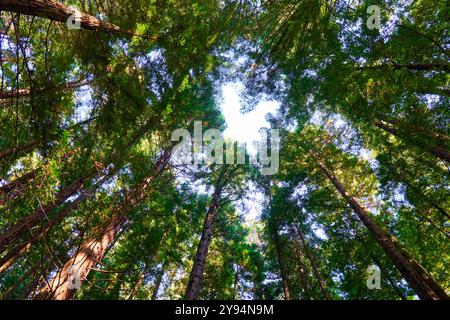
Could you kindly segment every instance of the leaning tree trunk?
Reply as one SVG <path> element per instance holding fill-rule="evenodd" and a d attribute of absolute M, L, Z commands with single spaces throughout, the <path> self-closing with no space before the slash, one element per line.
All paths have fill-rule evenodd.
<path fill-rule="evenodd" d="M 109 173 L 96 182 L 96 184 L 87 190 L 82 191 L 80 196 L 57 212 L 56 216 L 52 217 L 51 220 L 37 230 L 33 231 L 32 236 L 23 241 L 11 250 L 4 256 L 0 260 L 0 274 L 10 267 L 18 257 L 22 256 L 25 253 L 36 243 L 46 236 L 54 226 L 58 224 L 72 212 L 78 208 L 78 206 L 90 197 L 94 195 L 97 189 L 103 185 L 116 171 L 114 168 Z"/>
<path fill-rule="evenodd" d="M 87 80 L 83 79 L 82 80 L 78 80 L 60 85 L 56 85 L 47 87 L 30 89 L 31 88 L 25 89 L 19 89 L 0 93 L 0 105 L 8 102 L 9 101 L 14 100 L 18 98 L 23 98 L 31 96 L 33 94 L 41 94 L 50 91 L 68 90 L 75 89 L 81 87 L 90 83 L 91 82 Z"/>
<path fill-rule="evenodd" d="M 7 11 L 40 17 L 64 23 L 66 23 L 70 17 L 74 15 L 73 10 L 63 4 L 53 0 L 0 0 L 0 10 Z M 119 33 L 133 36 L 138 35 L 132 31 L 122 29 L 116 25 L 102 21 L 91 15 L 80 12 L 79 21 L 81 29 L 99 30 L 110 33 Z"/>
<path fill-rule="evenodd" d="M 411 287 L 421 299 L 435 300 L 446 299 L 450 299 L 446 293 L 426 272 L 420 265 L 411 258 L 407 252 L 399 247 L 395 239 L 389 235 L 373 221 L 366 209 L 362 207 L 354 197 L 349 194 L 344 186 L 326 166 L 321 161 L 317 160 L 317 164 L 326 177 L 330 180 L 337 190 L 349 204 L 360 219 L 394 264 Z"/>
<path fill-rule="evenodd" d="M 113 215 L 105 226 L 100 228 L 99 235 L 84 241 L 75 255 L 69 260 L 65 264 L 49 282 L 47 286 L 41 291 L 37 299 L 41 299 L 64 300 L 71 299 L 77 290 L 74 286 L 77 282 L 72 282 L 77 276 L 82 283 L 87 277 L 92 269 L 103 257 L 126 221 L 126 217 L 119 215 Z"/>
<path fill-rule="evenodd" d="M 86 177 L 72 183 L 57 194 L 55 201 L 49 204 L 44 207 L 38 208 L 35 212 L 21 220 L 13 226 L 8 229 L 2 234 L 0 236 L 0 253 L 4 252 L 8 247 L 13 244 L 19 239 L 25 236 L 32 229 L 41 223 L 43 219 L 49 215 L 51 211 L 63 204 L 68 199 L 79 191 L 83 186 L 85 182 L 91 178 L 95 174 L 91 173 Z"/>
<path fill-rule="evenodd" d="M 140 185 L 129 192 L 119 206 L 114 209 L 111 216 L 106 224 L 95 231 L 93 237 L 83 242 L 78 250 L 73 257 L 66 262 L 62 268 L 58 271 L 41 291 L 37 298 L 38 299 L 67 300 L 72 298 L 78 289 L 73 286 L 74 277 L 78 277 L 80 285 L 86 280 L 91 270 L 97 263 L 103 259 L 107 251 L 117 239 L 118 233 L 124 226 L 127 220 L 127 216 L 131 209 L 146 198 L 151 188 L 156 177 L 160 175 L 165 169 L 170 159 L 171 149 L 166 149 L 152 168 L 152 173 L 140 183 Z"/>
<path fill-rule="evenodd" d="M 450 163 L 450 152 L 446 149 L 445 145 L 444 147 L 433 145 L 425 145 L 422 143 L 415 143 L 416 146 L 424 150 L 434 156 L 449 163 Z M 403 139 L 398 131 L 398 130 L 391 126 L 381 121 L 377 120 L 374 122 L 375 126 L 401 139 Z"/>
<path fill-rule="evenodd" d="M 31 181 L 37 176 L 38 170 L 33 170 L 10 182 L 1 187 L 0 188 L 0 205 L 4 205 L 6 202 L 16 198 L 20 196 L 24 192 L 25 188 L 29 183 Z"/>

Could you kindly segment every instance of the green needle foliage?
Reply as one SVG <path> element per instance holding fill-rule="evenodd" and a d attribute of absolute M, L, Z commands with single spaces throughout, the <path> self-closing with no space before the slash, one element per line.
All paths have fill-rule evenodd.
<path fill-rule="evenodd" d="M 0 299 L 225 299 L 282 299 L 303 300 L 378 299 L 382 300 L 447 299 L 450 292 L 450 198 L 449 194 L 450 134 L 450 73 L 448 27 L 449 13 L 447 1 L 244 0 L 240 1 L 192 0 L 57 1 L 0 1 Z M 281 108 L 266 117 L 271 128 L 280 130 L 280 169 L 274 176 L 264 176 L 258 163 L 235 164 L 176 164 L 171 157 L 176 141 L 172 141 L 172 133 L 179 128 L 190 130 L 200 120 L 204 129 L 227 129 L 219 101 L 221 85 L 232 82 L 242 85 L 243 112 L 251 110 L 262 100 L 279 100 Z M 68 25 L 75 6 L 83 18 L 78 28 Z M 372 287 L 371 277 L 378 275 L 379 286 Z M 370 24 L 376 14 L 380 28 Z"/>

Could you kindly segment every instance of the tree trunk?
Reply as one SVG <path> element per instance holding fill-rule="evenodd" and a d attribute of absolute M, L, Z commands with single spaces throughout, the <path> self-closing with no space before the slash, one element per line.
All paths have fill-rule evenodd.
<path fill-rule="evenodd" d="M 90 83 L 90 81 L 84 80 L 78 80 L 60 85 L 51 86 L 43 88 L 29 89 L 21 89 L 4 92 L 0 94 L 0 105 L 9 101 L 13 100 L 17 98 L 24 98 L 29 96 L 33 94 L 39 94 L 44 93 L 50 91 L 69 90 L 77 88 L 86 85 Z"/>
<path fill-rule="evenodd" d="M 220 192 L 216 189 L 210 206 L 205 217 L 203 225 L 203 229 L 201 237 L 194 260 L 194 264 L 192 270 L 190 274 L 190 278 L 186 289 L 185 296 L 186 300 L 197 300 L 202 288 L 203 274 L 205 269 L 207 256 L 210 243 L 212 239 L 214 221 L 217 213 L 219 209 Z"/>
<path fill-rule="evenodd" d="M 29 250 L 30 247 L 46 236 L 53 226 L 57 225 L 60 222 L 72 212 L 77 209 L 79 205 L 95 193 L 97 189 L 105 183 L 117 170 L 112 169 L 109 173 L 102 178 L 93 186 L 88 190 L 83 192 L 79 197 L 59 211 L 56 216 L 51 219 L 48 223 L 43 226 L 41 226 L 38 230 L 34 231 L 32 237 L 27 239 L 8 252 L 5 256 L 0 259 L 0 274 L 3 272 L 13 264 L 15 260 Z"/>
<path fill-rule="evenodd" d="M 24 186 L 32 180 L 37 176 L 38 170 L 34 170 L 29 172 L 1 187 L 0 188 L 0 205 L 5 204 L 9 200 L 17 198 L 24 190 Z"/>
<path fill-rule="evenodd" d="M 416 146 L 426 151 L 432 155 L 436 157 L 449 163 L 450 163 L 450 153 L 445 147 L 441 147 L 432 145 L 424 145 L 421 143 L 415 143 Z M 374 123 L 376 127 L 377 127 L 401 139 L 403 139 L 399 133 L 398 130 L 391 126 L 381 121 L 377 120 Z"/>
<path fill-rule="evenodd" d="M 321 291 L 325 299 L 329 300 L 333 300 L 328 290 L 327 289 L 326 284 L 323 278 L 321 273 L 318 268 L 316 260 L 310 249 L 306 240 L 302 232 L 295 225 L 295 229 L 305 251 L 307 257 L 310 262 L 312 268 L 315 276 L 319 284 L 320 288 Z"/>
<path fill-rule="evenodd" d="M 125 217 L 120 215 L 113 215 L 104 228 L 100 228 L 99 237 L 94 237 L 83 242 L 76 254 L 69 260 L 65 264 L 54 277 L 50 280 L 48 285 L 42 290 L 37 299 L 67 300 L 72 298 L 77 290 L 72 282 L 75 279 L 72 277 L 79 277 L 80 282 L 86 280 L 91 270 L 103 257 L 126 221 Z"/>
<path fill-rule="evenodd" d="M 421 299 L 435 300 L 446 299 L 450 299 L 445 292 L 407 253 L 406 251 L 399 248 L 396 242 L 395 238 L 391 237 L 373 221 L 366 209 L 361 206 L 354 197 L 349 194 L 344 186 L 323 163 L 317 160 L 317 164 L 326 177 L 331 181 L 337 190 L 349 204 L 360 219 L 394 264 L 411 287 Z"/>
<path fill-rule="evenodd" d="M 21 220 L 13 226 L 6 230 L 0 237 L 0 253 L 4 252 L 8 247 L 26 234 L 32 229 L 42 222 L 42 220 L 48 216 L 50 212 L 64 203 L 69 198 L 79 191 L 83 186 L 86 181 L 92 178 L 93 174 L 92 172 L 86 177 L 76 181 L 71 184 L 58 193 L 54 202 L 38 209 L 35 212 Z"/>
<path fill-rule="evenodd" d="M 297 267 L 300 280 L 303 287 L 304 296 L 302 298 L 305 300 L 310 299 L 311 295 L 311 289 L 309 284 L 308 275 L 308 271 L 305 264 L 302 262 L 303 257 L 300 246 L 298 242 L 299 241 L 294 241 L 294 252 L 296 256 Z"/>
<path fill-rule="evenodd" d="M 0 3 L 0 10 L 14 12 L 28 15 L 37 16 L 48 19 L 64 23 L 68 21 L 69 17 L 73 16 L 74 12 L 68 7 L 63 4 L 53 0 L 2 0 Z M 95 17 L 85 13 L 80 13 L 79 21 L 80 23 L 80 27 L 84 29 L 99 30 L 109 33 L 119 33 L 132 36 L 138 36 L 133 31 L 125 30 L 113 24 L 101 21 Z"/>
<path fill-rule="evenodd" d="M 113 210 L 111 217 L 105 225 L 94 231 L 95 236 L 83 242 L 76 254 L 70 259 L 65 264 L 41 291 L 37 299 L 67 300 L 72 298 L 77 290 L 73 289 L 73 277 L 77 276 L 81 285 L 86 280 L 91 270 L 97 263 L 103 259 L 107 251 L 116 240 L 119 232 L 124 226 L 131 208 L 135 207 L 138 203 L 145 199 L 153 183 L 155 178 L 163 172 L 170 159 L 171 149 L 166 149 L 153 166 L 151 174 L 141 182 L 139 186 L 135 188 L 127 194 L 121 204 Z"/>
<path fill-rule="evenodd" d="M 274 238 L 277 255 L 280 269 L 280 271 L 282 286 L 284 294 L 284 299 L 286 300 L 290 300 L 290 294 L 288 282 L 287 273 L 284 256 L 282 249 L 281 243 L 279 238 L 278 229 L 276 229 L 274 234 Z"/>
<path fill-rule="evenodd" d="M 164 263 L 159 273 L 158 274 L 152 294 L 151 300 L 157 300 L 158 296 L 158 293 L 164 276 L 166 263 Z"/>

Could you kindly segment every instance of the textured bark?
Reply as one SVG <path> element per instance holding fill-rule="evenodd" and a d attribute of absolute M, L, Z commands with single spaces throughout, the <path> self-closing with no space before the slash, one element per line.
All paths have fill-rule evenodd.
<path fill-rule="evenodd" d="M 326 284 L 322 275 L 319 269 L 315 258 L 311 251 L 305 238 L 302 232 L 296 227 L 296 232 L 300 240 L 305 251 L 307 257 L 310 263 L 315 276 L 317 281 L 318 281 L 320 288 L 321 291 L 325 299 L 329 300 L 333 300 L 328 290 L 327 289 Z"/>
<path fill-rule="evenodd" d="M 117 170 L 112 170 L 93 186 L 88 190 L 83 191 L 79 197 L 64 207 L 48 222 L 37 230 L 33 230 L 33 235 L 29 238 L 23 241 L 11 250 L 4 256 L 0 260 L 0 274 L 12 265 L 17 258 L 21 256 L 31 248 L 31 246 L 39 241 L 47 235 L 51 228 L 59 223 L 64 219 L 72 212 L 77 209 L 80 204 L 90 197 L 95 194 L 96 190 L 106 182 Z"/>
<path fill-rule="evenodd" d="M 49 215 L 51 211 L 63 204 L 66 200 L 78 192 L 83 186 L 86 181 L 92 178 L 93 174 L 92 173 L 84 178 L 74 182 L 57 194 L 55 201 L 47 205 L 36 210 L 35 212 L 21 220 L 13 226 L 6 230 L 0 237 L 0 253 L 4 252 L 8 247 L 13 244 L 19 239 L 24 237 L 32 229 L 38 225 Z"/>
<path fill-rule="evenodd" d="M 86 85 L 90 83 L 90 81 L 84 80 L 79 80 L 60 85 L 51 86 L 43 88 L 23 89 L 14 90 L 0 93 L 0 105 L 19 98 L 23 98 L 31 96 L 33 94 L 41 94 L 50 91 L 54 91 L 69 90 L 77 88 Z"/>
<path fill-rule="evenodd" d="M 134 207 L 140 202 L 145 199 L 156 177 L 160 175 L 164 170 L 170 159 L 171 150 L 165 150 L 153 167 L 150 175 L 142 181 L 138 187 L 129 192 L 119 206 L 114 209 L 111 216 L 104 226 L 98 228 L 94 232 L 94 236 L 84 241 L 77 252 L 64 265 L 41 291 L 37 298 L 38 299 L 67 300 L 72 298 L 76 292 L 76 289 L 71 289 L 71 282 L 75 274 L 79 276 L 81 284 L 86 280 L 91 270 L 97 263 L 103 259 L 107 251 L 114 243 L 117 239 L 119 232 L 124 226 L 127 220 L 126 216 L 130 211 L 130 209 Z"/>
<path fill-rule="evenodd" d="M 436 157 L 449 163 L 450 163 L 450 152 L 444 147 L 442 147 L 434 145 L 424 145 L 421 143 L 416 143 L 415 145 L 420 148 L 426 151 L 432 155 Z M 397 137 L 402 138 L 400 134 L 397 129 L 390 125 L 378 120 L 376 120 L 374 124 L 377 127 Z"/>
<path fill-rule="evenodd" d="M 282 286 L 285 300 L 290 300 L 290 293 L 289 289 L 287 272 L 285 262 L 284 255 L 282 250 L 281 243 L 279 237 L 278 230 L 275 230 L 274 237 L 275 245 L 279 264 Z"/>
<path fill-rule="evenodd" d="M 43 289 L 37 299 L 43 299 L 64 300 L 71 299 L 77 290 L 72 288 L 71 283 L 71 276 L 78 275 L 83 282 L 86 279 L 92 269 L 103 257 L 126 221 L 125 216 L 113 215 L 104 228 L 100 228 L 99 237 L 94 237 L 83 242 L 76 254 L 68 261 L 65 264 L 54 277 L 50 280 L 48 285 Z"/>
<path fill-rule="evenodd" d="M 209 246 L 211 242 L 213 233 L 213 227 L 216 216 L 219 209 L 220 193 L 219 189 L 216 189 L 210 206 L 205 217 L 203 225 L 203 229 L 201 237 L 194 260 L 194 264 L 190 274 L 190 278 L 186 289 L 185 296 L 185 300 L 197 300 L 202 288 L 203 274 L 205 269 Z"/>
<path fill-rule="evenodd" d="M 215 189 L 212 198 L 211 203 L 206 214 L 203 224 L 202 234 L 197 249 L 194 259 L 194 263 L 191 271 L 189 281 L 186 288 L 185 295 L 185 300 L 197 300 L 202 290 L 202 286 L 203 276 L 206 264 L 209 246 L 212 239 L 214 222 L 217 214 L 220 209 L 220 205 L 223 189 L 226 185 L 230 176 L 226 177 L 226 173 L 224 165 L 215 185 Z"/>
<path fill-rule="evenodd" d="M 318 160 L 317 164 L 326 177 L 331 181 L 337 190 L 348 203 L 387 255 L 411 287 L 421 299 L 435 300 L 446 299 L 450 299 L 445 292 L 426 272 L 420 265 L 411 258 L 407 252 L 399 247 L 395 239 L 389 235 L 373 221 L 366 209 L 362 207 L 354 197 L 349 194 L 344 186 L 324 164 Z"/>
<path fill-rule="evenodd" d="M 0 10 L 14 12 L 28 15 L 37 16 L 48 19 L 64 23 L 66 23 L 69 17 L 73 15 L 72 10 L 63 4 L 53 0 L 2 0 L 0 3 Z M 119 33 L 133 36 L 137 35 L 133 31 L 125 30 L 113 24 L 101 21 L 95 17 L 85 13 L 81 13 L 80 20 L 80 24 L 81 28 L 93 30 L 99 30 L 110 33 Z"/>

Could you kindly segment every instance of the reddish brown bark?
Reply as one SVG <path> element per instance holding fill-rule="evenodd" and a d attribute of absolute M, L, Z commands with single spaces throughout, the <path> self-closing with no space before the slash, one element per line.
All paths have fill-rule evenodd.
<path fill-rule="evenodd" d="M 84 241 L 77 252 L 59 271 L 49 282 L 48 286 L 45 287 L 38 298 L 39 299 L 67 300 L 72 298 L 76 291 L 71 285 L 72 280 L 71 276 L 79 276 L 81 281 L 85 280 L 94 266 L 100 261 L 114 240 L 126 221 L 125 216 L 113 215 L 105 226 L 98 231 L 99 235 Z"/>
<path fill-rule="evenodd" d="M 0 3 L 0 10 L 14 12 L 28 15 L 37 16 L 64 23 L 66 23 L 69 17 L 74 14 L 71 9 L 63 4 L 53 0 L 2 0 Z M 132 31 L 122 29 L 116 25 L 106 22 L 104 22 L 91 15 L 80 12 L 80 24 L 81 28 L 93 30 L 99 30 L 110 33 L 114 32 L 132 36 L 139 36 Z M 146 38 L 152 39 L 150 36 Z"/>
<path fill-rule="evenodd" d="M 85 182 L 92 178 L 94 174 L 92 173 L 86 177 L 74 182 L 59 192 L 56 197 L 55 201 L 43 207 L 39 208 L 32 214 L 24 218 L 1 234 L 0 237 L 0 253 L 5 251 L 8 247 L 27 234 L 32 229 L 42 222 L 43 219 L 48 216 L 50 212 L 64 203 L 69 198 L 78 192 L 83 186 Z"/>
<path fill-rule="evenodd" d="M 21 89 L 4 92 L 0 94 L 0 104 L 10 101 L 12 99 L 20 98 L 24 98 L 29 96 L 33 94 L 39 94 L 51 91 L 69 90 L 77 88 L 90 83 L 90 81 L 84 80 L 75 81 L 60 85 L 51 86 L 43 88 L 27 89 Z"/>
<path fill-rule="evenodd" d="M 75 255 L 69 260 L 63 266 L 41 291 L 37 299 L 65 300 L 70 299 L 74 296 L 76 289 L 72 289 L 72 276 L 77 275 L 82 283 L 86 280 L 91 270 L 97 263 L 103 259 L 107 251 L 113 244 L 116 240 L 119 232 L 123 227 L 127 219 L 126 217 L 130 210 L 145 198 L 150 190 L 156 177 L 160 175 L 164 170 L 170 159 L 171 154 L 170 150 L 165 150 L 153 167 L 151 175 L 143 180 L 138 187 L 129 192 L 119 206 L 114 209 L 111 216 L 104 226 L 98 228 L 94 232 L 94 236 L 83 242 Z"/>
<path fill-rule="evenodd" d="M 211 203 L 206 214 L 203 224 L 202 234 L 197 249 L 194 259 L 194 263 L 191 271 L 189 281 L 186 288 L 185 295 L 185 300 L 194 300 L 198 299 L 202 288 L 203 276 L 206 265 L 207 257 L 210 243 L 212 239 L 214 222 L 217 214 L 220 208 L 220 203 L 222 195 L 222 191 L 227 182 L 224 169 L 222 171 L 215 186 L 215 190 L 212 197 Z"/>
<path fill-rule="evenodd" d="M 317 164 L 326 177 L 330 180 L 337 190 L 348 203 L 387 255 L 411 287 L 421 299 L 436 300 L 445 299 L 449 299 L 446 293 L 417 262 L 409 256 L 409 254 L 398 245 L 396 239 L 389 235 L 373 221 L 366 209 L 362 207 L 354 197 L 349 194 L 344 186 L 326 166 L 321 161 L 317 160 Z"/>
<path fill-rule="evenodd" d="M 21 256 L 30 249 L 32 245 L 36 243 L 47 235 L 50 230 L 68 216 L 72 212 L 77 209 L 79 205 L 94 194 L 98 188 L 104 184 L 116 171 L 112 170 L 87 191 L 83 191 L 79 197 L 63 208 L 48 222 L 37 230 L 33 230 L 32 236 L 22 242 L 12 249 L 4 256 L 0 260 L 0 274 L 12 265 L 17 258 Z"/>
<path fill-rule="evenodd" d="M 206 265 L 206 261 L 208 253 L 209 246 L 211 242 L 213 233 L 213 227 L 216 216 L 219 209 L 220 193 L 216 191 L 214 195 L 210 206 L 205 217 L 203 225 L 203 229 L 201 237 L 196 253 L 194 260 L 194 264 L 190 274 L 190 278 L 186 289 L 185 296 L 185 300 L 197 300 L 202 288 L 203 275 Z"/>

